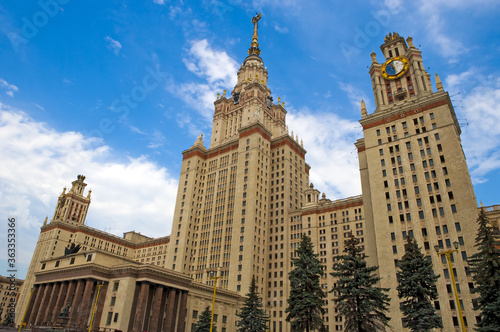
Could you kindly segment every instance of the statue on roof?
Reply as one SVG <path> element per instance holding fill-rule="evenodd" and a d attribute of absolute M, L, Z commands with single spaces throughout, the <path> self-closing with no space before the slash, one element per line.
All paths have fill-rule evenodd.
<path fill-rule="evenodd" d="M 258 22 L 261 18 L 262 17 L 261 13 L 257 13 L 251 20 L 254 25 L 254 29 L 252 39 L 251 46 L 247 53 L 250 55 L 254 54 L 259 56 L 261 52 L 259 48 L 258 39 Z"/>

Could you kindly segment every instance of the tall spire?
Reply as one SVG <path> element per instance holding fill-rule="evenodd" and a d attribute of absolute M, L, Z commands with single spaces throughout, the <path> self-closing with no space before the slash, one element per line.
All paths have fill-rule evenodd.
<path fill-rule="evenodd" d="M 251 45 L 248 51 L 249 56 L 250 55 L 255 55 L 259 56 L 261 52 L 259 48 L 258 39 L 258 22 L 261 18 L 261 14 L 257 13 L 251 20 L 254 25 L 254 29 L 253 34 Z"/>

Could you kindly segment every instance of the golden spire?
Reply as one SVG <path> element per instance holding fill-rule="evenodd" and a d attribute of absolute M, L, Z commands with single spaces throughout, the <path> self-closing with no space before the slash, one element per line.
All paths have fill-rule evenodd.
<path fill-rule="evenodd" d="M 255 54 L 256 55 L 260 55 L 261 52 L 259 48 L 258 39 L 258 22 L 261 18 L 261 14 L 257 13 L 251 20 L 254 25 L 254 29 L 252 39 L 251 45 L 248 51 L 248 54 L 251 55 Z"/>

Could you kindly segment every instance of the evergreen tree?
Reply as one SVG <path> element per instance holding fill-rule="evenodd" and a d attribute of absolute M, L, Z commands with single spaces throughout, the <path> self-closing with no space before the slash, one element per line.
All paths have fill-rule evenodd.
<path fill-rule="evenodd" d="M 242 310 L 237 315 L 240 319 L 237 324 L 238 324 L 238 332 L 265 332 L 267 329 L 267 324 L 269 320 L 263 309 L 263 306 L 261 298 L 258 295 L 255 276 L 253 276 L 251 282 L 249 293 L 246 294 L 246 298 Z"/>
<path fill-rule="evenodd" d="M 193 332 L 208 332 L 210 331 L 211 319 L 211 311 L 209 306 L 207 306 L 204 311 L 200 314 L 198 321 L 195 326 Z M 214 332 L 216 331 L 215 325 L 212 330 Z"/>
<path fill-rule="evenodd" d="M 405 248 L 405 254 L 398 264 L 401 271 L 398 274 L 398 284 L 397 289 L 399 298 L 404 300 L 401 309 L 403 313 L 403 323 L 412 331 L 424 332 L 443 327 L 441 318 L 436 313 L 432 302 L 438 298 L 438 293 L 435 285 L 439 276 L 433 275 L 432 263 L 426 259 L 415 241 L 412 237 L 408 236 Z"/>
<path fill-rule="evenodd" d="M 476 310 L 480 311 L 479 315 L 481 319 L 477 326 L 477 331 L 484 332 L 500 331 L 500 244 L 491 227 L 488 219 L 483 209 L 481 209 L 477 221 L 479 225 L 475 246 L 479 251 L 471 256 L 468 261 L 472 271 L 475 287 L 472 292 L 479 294 Z"/>
<path fill-rule="evenodd" d="M 323 303 L 323 299 L 325 295 L 320 286 L 320 277 L 323 272 L 322 266 L 318 257 L 313 250 L 313 245 L 309 237 L 303 234 L 301 240 L 300 246 L 296 251 L 298 258 L 292 258 L 294 269 L 289 273 L 290 285 L 291 290 L 286 311 L 287 315 L 286 320 L 291 322 L 291 331 L 309 331 L 317 329 L 321 327 L 323 322 L 322 318 L 324 314 Z"/>
<path fill-rule="evenodd" d="M 372 332 L 378 330 L 384 330 L 388 325 L 390 318 L 385 315 L 388 310 L 389 297 L 386 293 L 389 289 L 383 289 L 375 286 L 380 279 L 374 274 L 378 267 L 368 267 L 365 260 L 366 256 L 359 244 L 359 240 L 354 237 L 351 232 L 350 236 L 344 243 L 344 255 L 337 256 L 338 261 L 333 266 L 334 272 L 330 274 L 336 279 L 336 284 L 331 291 L 337 294 L 335 301 L 340 314 L 344 315 L 345 319 L 344 326 L 344 331 L 349 332 L 363 332 L 367 331 Z"/>

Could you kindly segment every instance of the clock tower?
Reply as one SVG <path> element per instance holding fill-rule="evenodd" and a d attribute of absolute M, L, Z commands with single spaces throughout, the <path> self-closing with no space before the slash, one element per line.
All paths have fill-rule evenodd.
<path fill-rule="evenodd" d="M 439 298 L 433 303 L 443 321 L 444 331 L 455 331 L 459 326 L 459 313 L 457 307 L 461 307 L 468 330 L 472 331 L 476 319 L 470 290 L 474 287 L 467 265 L 467 257 L 474 253 L 477 212 L 476 200 L 460 138 L 461 130 L 449 96 L 436 74 L 436 92 L 432 87 L 429 74 L 424 68 L 421 53 L 413 44 L 410 36 L 405 40 L 396 33 L 386 35 L 381 50 L 385 59 L 383 63 L 378 63 L 375 52 L 370 55 L 372 63 L 369 72 L 372 83 L 376 108 L 371 112 L 361 103 L 361 122 L 364 137 L 356 142 L 357 146 L 366 222 L 367 237 L 364 243 L 370 265 L 379 265 L 382 288 L 389 288 L 391 325 L 395 331 L 405 331 L 401 321 L 400 300 L 396 291 L 398 267 L 397 263 L 405 253 L 404 245 L 408 236 L 413 237 L 423 252 L 433 263 L 435 275 L 441 275 L 437 283 Z M 436 254 L 434 246 L 440 251 L 450 250 L 456 240 L 459 249 L 454 253 L 451 272 L 444 257 Z M 458 304 L 453 296 L 451 273 L 453 273 L 460 291 Z"/>
<path fill-rule="evenodd" d="M 371 55 L 372 63 L 369 71 L 371 78 L 376 106 L 376 112 L 384 110 L 391 107 L 395 104 L 399 104 L 407 102 L 410 100 L 432 94 L 432 88 L 429 73 L 426 71 L 422 61 L 421 51 L 414 47 L 412 37 L 405 39 L 395 32 L 388 34 L 385 38 L 384 43 L 380 47 L 385 59 L 384 64 L 377 61 L 375 51 Z"/>

